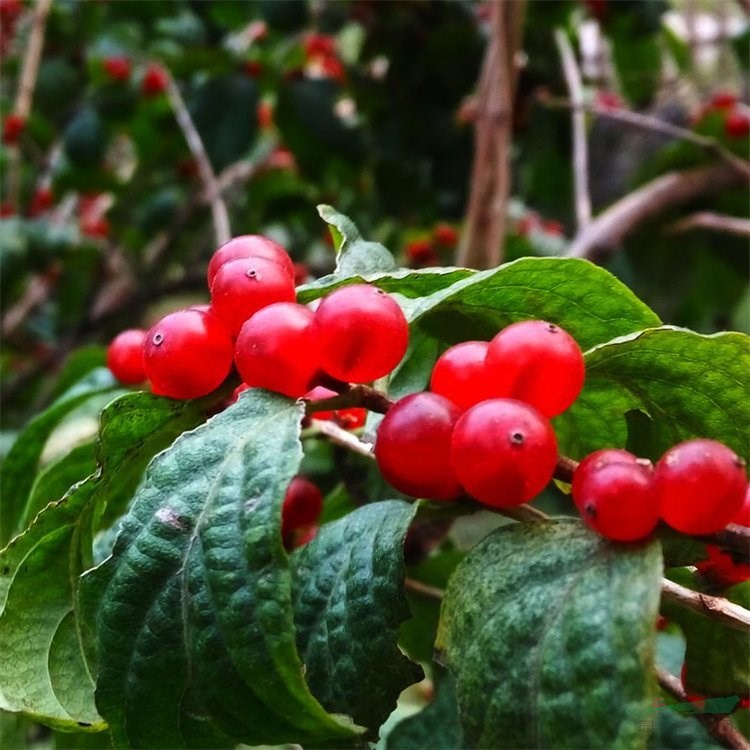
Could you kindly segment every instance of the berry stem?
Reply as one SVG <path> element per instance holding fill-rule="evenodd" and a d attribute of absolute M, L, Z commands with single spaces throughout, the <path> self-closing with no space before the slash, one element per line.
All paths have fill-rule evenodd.
<path fill-rule="evenodd" d="M 722 746 L 739 750 L 750 750 L 750 743 L 739 731 L 734 725 L 730 717 L 719 714 L 699 713 L 693 713 L 694 718 L 702 724 L 710 735 Z M 660 668 L 656 667 L 656 676 L 660 687 L 681 703 L 688 703 L 692 700 L 686 693 L 679 678 Z"/>
<path fill-rule="evenodd" d="M 421 582 L 421 581 L 406 577 L 404 584 L 406 589 L 430 599 L 441 601 L 444 597 L 444 590 Z"/>
<path fill-rule="evenodd" d="M 684 608 L 691 609 L 711 619 L 746 633 L 750 627 L 750 611 L 722 597 L 708 595 L 685 587 L 665 578 L 662 582 L 662 598 Z"/>
<path fill-rule="evenodd" d="M 317 434 L 324 435 L 333 443 L 365 457 L 373 459 L 374 455 L 372 450 L 372 446 L 361 441 L 354 435 L 333 422 L 326 420 L 317 420 L 313 419 L 311 427 Z M 337 399 L 327 399 L 326 402 L 331 401 L 335 401 Z M 326 403 L 322 401 L 317 403 Z"/>

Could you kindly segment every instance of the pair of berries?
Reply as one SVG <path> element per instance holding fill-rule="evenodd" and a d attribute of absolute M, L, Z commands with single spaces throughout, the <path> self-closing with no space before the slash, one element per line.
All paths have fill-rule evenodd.
<path fill-rule="evenodd" d="M 444 500 L 456 499 L 464 490 L 479 501 L 493 507 L 512 507 L 534 498 L 551 479 L 557 462 L 557 443 L 549 418 L 564 411 L 577 397 L 583 385 L 585 370 L 582 354 L 574 339 L 560 327 L 544 321 L 525 321 L 508 326 L 490 342 L 469 341 L 450 348 L 436 361 L 431 378 L 431 392 L 412 394 L 397 402 L 384 418 L 378 430 L 375 455 L 384 478 L 397 489 L 413 496 Z"/>
<path fill-rule="evenodd" d="M 139 369 L 136 333 L 130 332 L 112 341 L 107 364 L 122 382 L 133 383 L 148 379 L 155 394 L 184 399 L 203 396 L 217 388 L 229 374 L 233 361 L 246 385 L 265 388 L 295 398 L 303 397 L 323 374 L 344 382 L 365 383 L 388 374 L 402 358 L 408 345 L 408 324 L 398 304 L 381 290 L 365 285 L 344 286 L 323 299 L 315 311 L 295 302 L 295 266 L 283 248 L 267 238 L 251 235 L 234 238 L 216 251 L 208 265 L 208 282 L 211 293 L 211 305 L 193 307 L 167 315 L 142 338 L 142 373 Z"/>
<path fill-rule="evenodd" d="M 743 507 L 748 487 L 743 461 L 729 448 L 714 440 L 696 439 L 680 443 L 666 452 L 655 466 L 624 450 L 607 449 L 594 452 L 581 461 L 574 474 L 572 488 L 573 500 L 586 523 L 603 536 L 618 541 L 637 541 L 652 533 L 660 519 L 676 530 L 689 535 L 709 534 L 720 530 L 737 518 Z"/>

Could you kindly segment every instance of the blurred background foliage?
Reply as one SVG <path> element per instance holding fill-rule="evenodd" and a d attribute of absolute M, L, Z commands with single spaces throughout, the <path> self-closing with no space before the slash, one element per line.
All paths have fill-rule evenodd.
<path fill-rule="evenodd" d="M 366 236 L 384 243 L 408 266 L 454 263 L 471 181 L 477 81 L 489 33 L 490 4 L 457 0 L 233 0 L 152 2 L 148 0 L 54 0 L 48 10 L 41 62 L 32 98 L 24 101 L 22 72 L 40 3 L 0 0 L 1 117 L 0 280 L 3 343 L 0 361 L 3 442 L 55 394 L 55 378 L 69 357 L 84 345 L 103 344 L 123 327 L 146 326 L 169 309 L 206 298 L 204 268 L 217 243 L 205 182 L 175 114 L 170 78 L 196 127 L 221 187 L 233 234 L 265 232 L 285 244 L 298 263 L 299 281 L 331 271 L 335 254 L 314 206 L 322 201 L 353 217 Z M 568 94 L 552 33 L 562 28 L 572 41 L 583 77 L 590 157 L 589 188 L 596 213 L 660 174 L 720 160 L 716 150 L 601 114 L 636 111 L 705 136 L 726 155 L 748 158 L 747 62 L 750 33 L 742 2 L 704 0 L 533 0 L 527 3 L 512 135 L 512 197 L 508 204 L 506 260 L 528 255 L 563 255 L 576 232 Z M 703 331 L 749 328 L 747 235 L 675 225 L 698 210 L 747 219 L 747 189 L 732 187 L 670 210 L 633 232 L 601 261 L 669 322 Z"/>

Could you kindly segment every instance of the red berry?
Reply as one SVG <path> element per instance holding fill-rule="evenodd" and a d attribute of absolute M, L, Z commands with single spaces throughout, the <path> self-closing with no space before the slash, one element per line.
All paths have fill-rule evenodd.
<path fill-rule="evenodd" d="M 544 232 L 551 235 L 556 236 L 562 237 L 564 234 L 564 228 L 562 224 L 558 221 L 554 220 L 547 220 L 543 222 L 543 226 Z"/>
<path fill-rule="evenodd" d="M 301 547 L 313 540 L 317 535 L 320 527 L 316 524 L 312 524 L 292 530 L 284 539 L 285 547 L 289 550 L 297 549 Z"/>
<path fill-rule="evenodd" d="M 13 25 L 23 10 L 23 6 L 21 0 L 0 0 L 0 21 L 8 25 Z"/>
<path fill-rule="evenodd" d="M 79 223 L 79 227 L 81 232 L 84 236 L 103 239 L 109 235 L 110 227 L 108 220 L 104 217 L 84 216 Z"/>
<path fill-rule="evenodd" d="M 319 488 L 311 481 L 301 476 L 296 476 L 291 481 L 286 492 L 282 509 L 282 534 L 286 536 L 291 531 L 317 522 L 323 507 L 323 499 Z"/>
<path fill-rule="evenodd" d="M 750 580 L 750 565 L 744 562 L 736 562 L 732 556 L 715 545 L 707 545 L 708 559 L 696 563 L 696 568 L 700 574 L 714 585 L 724 588 Z"/>
<path fill-rule="evenodd" d="M 598 108 L 605 110 L 615 110 L 623 107 L 623 101 L 616 92 L 605 90 L 600 90 L 596 92 L 595 103 Z"/>
<path fill-rule="evenodd" d="M 251 386 L 265 388 L 297 399 L 307 393 L 316 374 L 319 370 L 319 357 L 315 339 L 310 332 L 314 313 L 305 306 L 294 303 L 285 302 L 270 305 L 260 310 L 242 326 L 235 347 L 235 363 L 244 382 Z"/>
<path fill-rule="evenodd" d="M 583 387 L 585 372 L 583 355 L 575 340 L 563 329 L 551 323 L 538 320 L 530 320 L 512 324 L 503 330 L 490 342 L 487 354 L 486 365 L 494 395 L 521 400 L 532 405 L 545 416 L 550 418 L 561 413 L 573 403 Z"/>
<path fill-rule="evenodd" d="M 147 331 L 139 329 L 130 329 L 122 332 L 115 337 L 110 344 L 107 351 L 107 366 L 115 377 L 123 384 L 137 384 L 146 380 L 143 357 L 145 335 Z"/>
<path fill-rule="evenodd" d="M 593 460 L 581 462 L 574 474 L 572 486 L 573 500 L 587 525 L 608 539 L 625 542 L 642 539 L 653 532 L 659 520 L 659 507 L 654 485 L 652 470 L 639 462 L 637 458 L 625 451 L 597 451 Z"/>
<path fill-rule="evenodd" d="M 457 244 L 459 237 L 457 230 L 447 223 L 437 223 L 433 230 L 433 238 L 436 243 L 447 248 L 452 248 Z"/>
<path fill-rule="evenodd" d="M 212 392 L 225 380 L 232 366 L 233 345 L 230 335 L 216 315 L 195 310 L 188 309 L 170 313 L 149 330 L 144 345 L 144 363 L 146 375 L 150 381 L 155 394 L 178 399 L 196 398 Z"/>
<path fill-rule="evenodd" d="M 282 246 L 270 239 L 259 235 L 241 235 L 230 240 L 215 251 L 208 265 L 208 286 L 210 290 L 214 280 L 220 268 L 230 261 L 249 258 L 262 258 L 278 263 L 290 277 L 294 278 L 295 272 L 294 265 L 286 250 Z"/>
<path fill-rule="evenodd" d="M 750 483 L 748 483 L 743 504 L 737 514 L 733 517 L 732 522 L 741 526 L 750 527 Z"/>
<path fill-rule="evenodd" d="M 293 278 L 276 262 L 261 257 L 254 257 L 230 261 L 221 267 L 215 277 L 211 289 L 212 306 L 215 314 L 219 317 L 232 335 L 236 336 L 245 322 L 261 309 L 276 302 L 293 302 L 295 298 L 295 290 Z"/>
<path fill-rule="evenodd" d="M 141 84 L 141 91 L 145 97 L 155 97 L 161 94 L 167 89 L 168 81 L 168 75 L 165 69 L 160 65 L 156 63 L 150 63 L 146 69 Z"/>
<path fill-rule="evenodd" d="M 439 394 L 424 392 L 406 396 L 393 405 L 378 427 L 375 454 L 378 465 L 385 479 L 398 490 L 412 496 L 440 500 L 454 500 L 461 492 L 461 487 L 450 464 L 451 437 L 454 426 L 460 415 L 460 410 L 450 401 Z"/>
<path fill-rule="evenodd" d="M 390 373 L 403 357 L 407 349 L 409 333 L 408 324 L 398 304 L 382 290 L 366 285 L 352 285 L 337 290 L 323 299 L 315 314 L 312 330 L 320 345 L 322 369 L 331 376 L 344 382 L 366 383 Z"/>
<path fill-rule="evenodd" d="M 451 451 L 451 462 L 458 479 L 467 492 L 484 504 L 494 507 L 508 507 L 518 505 L 534 498 L 549 483 L 555 469 L 557 458 L 557 446 L 554 432 L 549 422 L 533 407 L 519 401 L 507 399 L 491 399 L 473 406 L 460 417 L 454 428 Z"/>
<path fill-rule="evenodd" d="M 5 120 L 3 127 L 2 141 L 7 145 L 13 145 L 18 143 L 21 135 L 25 129 L 26 121 L 24 117 L 16 114 L 9 114 Z"/>
<path fill-rule="evenodd" d="M 744 462 L 731 449 L 716 441 L 705 439 L 696 439 L 681 443 L 667 451 L 657 464 L 655 470 L 655 479 L 663 520 L 675 529 L 686 534 L 708 534 L 721 530 L 736 516 L 743 504 L 746 493 L 747 481 Z"/>
<path fill-rule="evenodd" d="M 264 130 L 273 126 L 273 107 L 271 103 L 267 101 L 261 101 L 257 107 L 257 116 L 259 129 L 260 128 Z"/>
<path fill-rule="evenodd" d="M 725 119 L 724 126 L 725 133 L 727 137 L 737 139 L 746 137 L 750 132 L 750 117 L 745 113 L 735 109 L 727 114 Z"/>
<path fill-rule="evenodd" d="M 319 56 L 323 57 L 335 56 L 335 39 L 330 36 L 315 34 L 309 34 L 304 41 L 304 47 L 307 58 Z"/>
<path fill-rule="evenodd" d="M 249 60 L 244 63 L 244 71 L 248 77 L 253 78 L 258 78 L 262 75 L 263 71 L 263 66 L 261 62 L 257 60 Z"/>
<path fill-rule="evenodd" d="M 405 250 L 408 258 L 411 263 L 421 265 L 436 265 L 438 262 L 438 257 L 429 239 L 424 238 L 410 241 L 406 246 Z"/>
<path fill-rule="evenodd" d="M 109 56 L 104 59 L 103 64 L 104 69 L 107 74 L 112 80 L 120 82 L 125 82 L 129 79 L 131 71 L 131 64 L 129 59 L 125 56 Z"/>
<path fill-rule="evenodd" d="M 294 281 L 296 286 L 303 284 L 311 277 L 310 270 L 306 263 L 303 262 L 293 263 L 294 271 Z"/>
<path fill-rule="evenodd" d="M 488 347 L 488 342 L 470 341 L 450 347 L 438 359 L 433 368 L 430 384 L 431 390 L 448 398 L 462 410 L 466 409 L 481 401 L 492 397 L 485 367 L 485 360 Z"/>
<path fill-rule="evenodd" d="M 33 194 L 29 207 L 29 216 L 34 217 L 38 216 L 49 210 L 53 203 L 54 198 L 52 190 L 48 187 L 40 187 Z"/>
<path fill-rule="evenodd" d="M 736 104 L 739 98 L 732 92 L 724 90 L 714 93 L 709 102 L 709 107 L 712 109 L 732 109 Z"/>

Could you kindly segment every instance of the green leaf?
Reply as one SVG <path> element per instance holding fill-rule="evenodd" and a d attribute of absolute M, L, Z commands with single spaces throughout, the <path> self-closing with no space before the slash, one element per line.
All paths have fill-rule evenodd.
<path fill-rule="evenodd" d="M 693 716 L 681 716 L 669 707 L 665 706 L 656 709 L 655 718 L 645 725 L 646 730 L 654 727 L 648 743 L 648 750 L 718 750 L 721 746 L 715 743 L 702 725 Z"/>
<path fill-rule="evenodd" d="M 464 747 L 463 734 L 459 718 L 455 682 L 451 674 L 447 674 L 439 681 L 433 701 L 420 712 L 399 722 L 387 736 L 383 750 L 423 750 L 428 747 L 432 750 L 455 750 Z"/>
<path fill-rule="evenodd" d="M 647 716 L 656 691 L 652 672 L 655 648 L 655 622 L 660 597 L 661 561 L 659 545 L 612 545 L 591 533 L 575 520 L 524 525 L 514 524 L 493 532 L 470 552 L 451 578 L 443 604 L 437 643 L 457 681 L 457 691 L 464 732 L 472 747 L 507 748 L 530 747 L 598 747 L 643 748 L 646 742 L 639 725 Z"/>
<path fill-rule="evenodd" d="M 96 467 L 95 447 L 93 441 L 74 448 L 56 461 L 45 467 L 36 478 L 23 513 L 19 527 L 26 528 L 37 514 L 48 504 L 61 498 L 73 484 L 84 479 L 95 471 Z"/>
<path fill-rule="evenodd" d="M 250 389 L 233 405 L 194 431 L 185 434 L 152 462 L 117 539 L 112 556 L 82 579 L 82 593 L 87 619 L 95 628 L 99 668 L 95 703 L 109 724 L 115 747 L 173 748 L 191 746 L 198 741 L 224 747 L 220 732 L 248 744 L 335 740 L 353 737 L 355 729 L 328 715 L 309 692 L 295 645 L 290 571 L 281 540 L 280 515 L 286 488 L 301 460 L 299 434 L 303 405 L 257 389 Z M 195 737 L 199 726 L 203 740 Z"/>
<path fill-rule="evenodd" d="M 608 342 L 586 353 L 587 379 L 583 392 L 573 407 L 556 421 L 561 452 L 578 457 L 602 446 L 624 446 L 627 439 L 626 412 L 638 408 L 650 417 L 649 443 L 651 452 L 661 453 L 675 443 L 694 437 L 706 437 L 725 443 L 746 459 L 750 459 L 750 368 L 750 338 L 743 334 L 723 333 L 707 336 L 683 329 L 663 327 L 643 331 Z"/>
<path fill-rule="evenodd" d="M 48 437 L 67 414 L 90 398 L 103 393 L 114 391 L 115 387 L 114 379 L 108 370 L 101 368 L 91 372 L 86 378 L 55 401 L 44 411 L 33 418 L 18 436 L 2 465 L 2 476 L 0 480 L 0 494 L 4 500 L 0 504 L 0 544 L 5 544 L 19 528 L 19 522 L 33 485 L 39 460 Z"/>
<path fill-rule="evenodd" d="M 409 609 L 403 593 L 404 571 L 403 544 L 417 506 L 393 499 L 363 506 L 340 520 L 323 526 L 315 538 L 292 556 L 295 618 L 298 650 L 305 666 L 306 678 L 314 694 L 329 711 L 348 714 L 359 724 L 374 729 L 380 726 L 394 709 L 400 692 L 423 677 L 422 670 L 399 651 L 396 643 L 399 624 L 409 616 Z"/>
<path fill-rule="evenodd" d="M 328 205 L 318 205 L 318 212 L 322 219 L 329 224 L 330 230 L 337 252 L 337 264 L 334 276 L 341 278 L 348 278 L 353 276 L 374 274 L 396 270 L 397 266 L 392 254 L 380 243 L 363 240 L 357 227 L 351 220 Z"/>
<path fill-rule="evenodd" d="M 75 618 L 77 579 L 91 558 L 92 517 L 100 515 L 102 506 L 135 489 L 148 460 L 186 429 L 193 427 L 203 419 L 203 405 L 199 401 L 178 402 L 141 393 L 125 394 L 111 403 L 102 411 L 97 452 L 98 472 L 75 486 L 59 501 L 48 506 L 35 518 L 31 526 L 0 552 L 0 652 L 7 656 L 0 660 L 0 708 L 22 712 L 45 724 L 68 731 L 88 727 L 95 731 L 103 729 L 104 724 L 94 705 L 94 683 L 86 662 L 88 643 Z"/>

